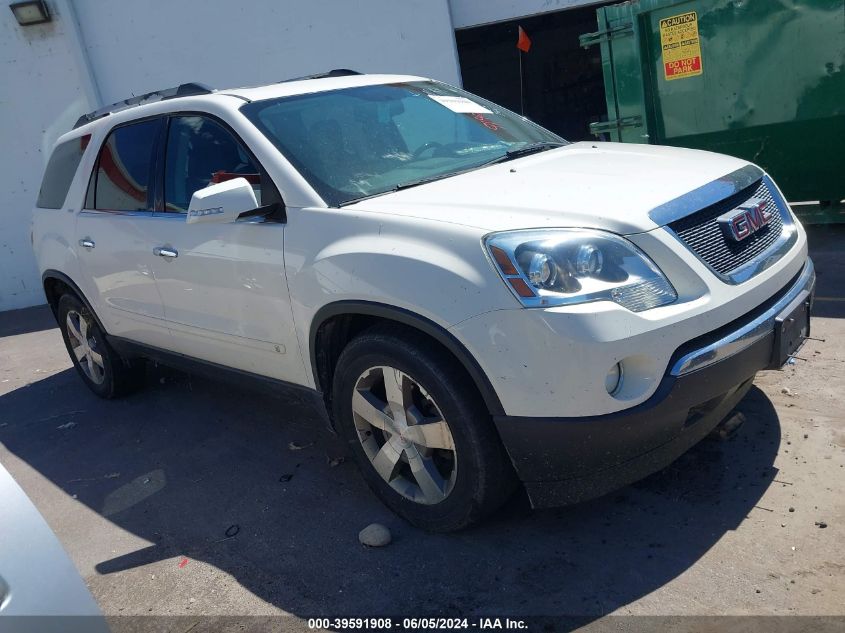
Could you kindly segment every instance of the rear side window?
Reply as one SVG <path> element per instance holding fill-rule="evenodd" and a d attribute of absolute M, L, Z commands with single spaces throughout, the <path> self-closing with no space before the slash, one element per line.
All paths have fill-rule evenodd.
<path fill-rule="evenodd" d="M 99 210 L 118 210 L 125 211 L 150 209 L 151 205 L 148 201 L 148 194 L 152 180 L 153 151 L 156 145 L 162 119 L 154 119 L 119 127 L 112 131 L 103 145 L 96 165 L 94 177 L 89 186 L 89 194 L 86 199 L 86 208 L 93 208 Z"/>
<path fill-rule="evenodd" d="M 36 205 L 40 208 L 57 209 L 62 207 L 84 152 L 90 140 L 90 134 L 81 137 L 72 139 L 62 143 L 55 148 L 47 165 Z"/>

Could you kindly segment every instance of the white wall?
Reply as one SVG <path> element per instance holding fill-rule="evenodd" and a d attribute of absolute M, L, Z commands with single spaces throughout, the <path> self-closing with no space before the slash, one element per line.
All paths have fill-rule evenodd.
<path fill-rule="evenodd" d="M 72 0 L 78 19 L 81 46 L 87 54 L 93 77 L 87 77 L 83 58 L 63 0 L 47 0 L 55 19 L 47 25 L 20 27 L 9 10 L 0 6 L 0 132 L 4 151 L 0 156 L 0 311 L 44 302 L 29 242 L 29 219 L 52 142 L 69 128 L 81 113 L 95 109 L 86 96 L 96 84 L 104 102 L 111 103 L 129 96 L 196 80 L 220 88 L 266 83 L 334 68 L 350 68 L 361 71 L 418 74 L 459 84 L 460 78 L 448 0 L 249 0 L 135 0 L 127 3 L 110 0 Z"/>
<path fill-rule="evenodd" d="M 450 0 L 452 18 L 455 29 L 463 28 L 507 20 L 532 15 L 601 3 L 604 0 Z"/>
<path fill-rule="evenodd" d="M 104 101 L 112 102 L 134 93 L 144 92 L 189 81 L 200 81 L 220 88 L 272 82 L 295 76 L 337 68 L 349 68 L 365 72 L 392 72 L 428 75 L 453 83 L 459 79 L 456 53 L 447 0 L 359 0 L 251 0 L 247 2 L 224 0 L 135 0 L 130 3 L 108 0 L 77 0 L 76 5 L 82 34 Z"/>
<path fill-rule="evenodd" d="M 43 294 L 30 243 L 30 214 L 38 192 L 42 172 L 54 140 L 72 126 L 79 114 L 89 108 L 77 60 L 72 50 L 72 35 L 64 15 L 58 15 L 52 23 L 21 28 L 8 8 L 0 5 L 0 81 L 0 137 L 2 141 L 0 157 L 0 311 L 43 303 Z"/>

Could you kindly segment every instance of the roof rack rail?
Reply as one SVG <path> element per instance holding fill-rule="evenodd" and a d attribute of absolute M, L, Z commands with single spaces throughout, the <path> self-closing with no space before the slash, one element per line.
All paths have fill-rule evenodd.
<path fill-rule="evenodd" d="M 213 89 L 203 84 L 193 82 L 181 84 L 176 87 L 158 90 L 117 102 L 81 116 L 74 125 L 74 129 L 100 118 L 119 111 L 148 102 L 154 102 L 187 96 L 211 94 Z"/>
<path fill-rule="evenodd" d="M 326 78 L 360 75 L 364 73 L 349 69 L 333 69 L 326 72 L 291 78 L 282 80 L 278 83 L 283 83 L 295 81 Z"/>

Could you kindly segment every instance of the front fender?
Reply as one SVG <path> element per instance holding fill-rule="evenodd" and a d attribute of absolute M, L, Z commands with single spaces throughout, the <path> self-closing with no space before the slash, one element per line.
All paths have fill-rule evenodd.
<path fill-rule="evenodd" d="M 323 392 L 327 385 L 320 385 L 318 377 L 318 364 L 316 350 L 317 335 L 321 325 L 335 316 L 349 314 L 372 316 L 409 326 L 426 334 L 446 348 L 462 365 L 473 381 L 482 397 L 489 412 L 493 415 L 504 415 L 504 409 L 494 387 L 476 359 L 462 342 L 452 333 L 429 320 L 412 312 L 388 305 L 361 301 L 341 301 L 324 305 L 316 314 L 312 322 L 309 335 L 310 367 L 315 379 L 316 388 Z"/>
<path fill-rule="evenodd" d="M 297 209 L 289 213 L 289 223 L 285 233 L 285 264 L 299 342 L 305 359 L 312 354 L 312 330 L 319 326 L 317 316 L 327 305 L 351 302 L 381 305 L 420 317 L 443 331 L 456 324 L 481 313 L 514 307 L 518 304 L 487 259 L 481 243 L 484 232 L 480 229 L 457 224 L 344 209 Z"/>

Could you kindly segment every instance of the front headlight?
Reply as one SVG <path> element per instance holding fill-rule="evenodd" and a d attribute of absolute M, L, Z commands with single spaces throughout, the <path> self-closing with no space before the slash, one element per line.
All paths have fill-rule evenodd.
<path fill-rule="evenodd" d="M 675 289 L 652 261 L 631 242 L 615 234 L 595 230 L 577 229 L 512 230 L 484 237 L 484 244 L 500 274 L 525 307 L 544 307 L 576 304 L 602 300 L 613 301 L 635 313 L 674 302 L 678 298 Z"/>

